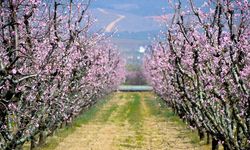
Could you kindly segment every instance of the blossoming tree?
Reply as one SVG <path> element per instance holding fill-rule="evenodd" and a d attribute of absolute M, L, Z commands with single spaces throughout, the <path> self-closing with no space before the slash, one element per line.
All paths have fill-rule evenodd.
<path fill-rule="evenodd" d="M 189 0 L 189 8 L 182 9 L 181 1 L 175 5 L 176 10 L 170 25 L 166 33 L 167 41 L 156 43 L 151 52 L 145 59 L 146 76 L 153 86 L 155 90 L 179 115 L 190 123 L 190 125 L 198 129 L 201 137 L 205 131 L 212 136 L 213 140 L 212 145 L 213 149 L 218 149 L 218 140 L 222 143 L 225 149 L 250 149 L 250 83 L 250 51 L 249 42 L 250 29 L 249 25 L 250 13 L 250 4 L 247 0 L 243 1 L 212 0 L 206 1 L 200 8 L 196 7 L 193 1 Z"/>
<path fill-rule="evenodd" d="M 31 140 L 31 149 L 37 145 L 36 141 L 39 134 L 39 143 L 42 144 L 47 136 L 51 134 L 63 124 L 68 123 L 86 108 L 92 106 L 99 98 L 115 89 L 124 79 L 124 62 L 121 60 L 117 51 L 108 41 L 102 33 L 90 33 L 89 29 L 93 23 L 87 11 L 90 1 L 85 1 L 81 2 L 70 0 L 68 2 L 57 0 L 50 1 L 34 0 L 4 0 L 0 2 L 0 59 L 0 145 L 0 149 L 4 149 L 11 150 L 20 148 L 26 141 Z"/>

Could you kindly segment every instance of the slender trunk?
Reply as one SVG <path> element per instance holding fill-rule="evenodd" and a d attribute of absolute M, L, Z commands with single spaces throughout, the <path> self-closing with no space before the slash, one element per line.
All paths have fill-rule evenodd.
<path fill-rule="evenodd" d="M 218 150 L 219 148 L 218 140 L 214 138 L 212 138 L 212 150 Z"/>
<path fill-rule="evenodd" d="M 45 131 L 41 131 L 39 135 L 39 141 L 38 145 L 41 146 L 45 144 L 46 140 L 46 138 L 47 136 Z"/>
<path fill-rule="evenodd" d="M 64 121 L 61 123 L 61 127 L 59 128 L 65 128 L 66 126 L 66 121 Z"/>
<path fill-rule="evenodd" d="M 23 145 L 18 145 L 16 148 L 16 150 L 23 150 Z"/>
<path fill-rule="evenodd" d="M 207 131 L 207 144 L 210 144 L 210 135 Z"/>
<path fill-rule="evenodd" d="M 66 127 L 71 127 L 72 125 L 72 121 L 71 120 L 67 120 L 66 123 Z"/>
<path fill-rule="evenodd" d="M 31 140 L 30 150 L 34 150 L 37 146 L 37 140 L 35 136 L 33 136 L 32 135 Z"/>
<path fill-rule="evenodd" d="M 198 133 L 201 141 L 204 140 L 205 136 L 205 131 L 204 133 L 203 129 L 198 128 Z"/>
<path fill-rule="evenodd" d="M 223 149 L 226 150 L 230 150 L 230 149 L 227 144 L 223 144 Z"/>

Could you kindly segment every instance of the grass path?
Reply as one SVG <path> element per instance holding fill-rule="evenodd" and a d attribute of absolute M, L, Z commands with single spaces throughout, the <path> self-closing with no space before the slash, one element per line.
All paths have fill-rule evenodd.
<path fill-rule="evenodd" d="M 160 103 L 156 99 L 152 93 L 146 92 L 135 92 L 131 93 L 127 92 L 125 93 L 116 93 L 94 113 L 87 121 L 83 121 L 73 132 L 63 139 L 62 139 L 55 149 L 58 150 L 125 150 L 129 149 L 152 150 L 199 150 L 204 149 L 193 143 L 197 142 L 196 136 L 184 127 L 181 122 L 174 116 L 172 112 L 167 109 Z M 52 149 L 50 146 L 45 146 L 44 150 Z"/>

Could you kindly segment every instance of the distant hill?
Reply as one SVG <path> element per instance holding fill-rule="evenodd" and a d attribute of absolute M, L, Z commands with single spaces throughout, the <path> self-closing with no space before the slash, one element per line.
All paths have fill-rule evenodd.
<path fill-rule="evenodd" d="M 151 43 L 149 39 L 150 38 L 156 37 L 160 30 L 161 26 L 159 22 L 153 19 L 153 18 L 158 16 L 162 16 L 165 11 L 171 11 L 168 7 L 167 0 L 93 0 L 91 5 L 90 10 L 97 21 L 92 30 L 98 30 L 109 31 L 106 27 L 112 27 L 111 31 L 116 33 L 113 36 L 113 41 L 118 47 L 124 58 L 131 64 L 140 64 L 143 56 L 143 54 L 138 52 L 140 47 L 145 47 Z"/>
<path fill-rule="evenodd" d="M 147 31 L 130 32 L 126 31 L 122 32 L 118 32 L 118 33 L 114 35 L 114 38 L 125 39 L 140 40 L 145 41 L 145 42 L 150 41 L 150 38 L 155 37 L 158 35 L 159 30 L 145 30 Z"/>
<path fill-rule="evenodd" d="M 122 56 L 126 60 L 127 64 L 127 68 L 128 74 L 126 80 L 127 83 L 134 83 L 138 84 L 138 81 L 143 83 L 142 70 L 142 59 L 144 54 L 142 50 L 148 49 L 149 48 L 153 38 L 157 37 L 157 36 L 162 28 L 161 19 L 168 19 L 172 17 L 173 10 L 168 5 L 167 0 L 92 0 L 90 10 L 97 21 L 94 25 L 93 30 L 99 30 L 101 29 L 106 32 L 107 35 L 113 34 L 112 38 L 113 42 L 117 45 Z M 203 3 L 199 0 L 194 0 L 196 5 L 197 4 Z M 185 4 L 188 0 L 181 1 Z"/>
<path fill-rule="evenodd" d="M 95 18 L 97 19 L 97 23 L 95 24 L 95 28 L 98 29 L 105 29 L 109 24 L 120 16 L 124 16 L 124 18 L 116 24 L 116 25 L 113 31 L 124 32 L 145 32 L 150 31 L 150 32 L 159 30 L 160 28 L 159 22 L 158 22 L 151 18 L 143 16 L 136 15 L 131 13 L 114 10 L 110 9 L 98 8 L 92 8 L 90 10 Z"/>

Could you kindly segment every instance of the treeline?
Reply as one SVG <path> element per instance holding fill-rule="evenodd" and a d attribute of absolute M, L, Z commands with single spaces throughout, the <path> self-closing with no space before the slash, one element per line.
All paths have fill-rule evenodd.
<path fill-rule="evenodd" d="M 146 76 L 148 80 L 154 88 L 155 92 L 184 120 L 192 127 L 197 129 L 202 140 L 207 133 L 208 144 L 211 136 L 212 140 L 212 149 L 217 150 L 220 142 L 226 150 L 250 150 L 250 48 L 250 3 L 246 0 L 237 0 L 233 1 L 225 0 L 210 0 L 205 2 L 201 7 L 197 7 L 193 1 L 188 1 L 189 6 L 184 8 L 181 2 L 171 5 L 176 9 L 171 19 L 167 19 L 167 31 L 163 33 L 166 37 L 165 41 L 155 42 L 152 49 L 147 55 L 144 62 Z"/>
<path fill-rule="evenodd" d="M 15 149 L 21 149 L 23 144 L 28 141 L 31 141 L 31 149 L 35 148 L 38 144 L 43 144 L 48 136 L 63 125 L 70 122 L 85 109 L 95 104 L 99 98 L 115 89 L 124 79 L 124 63 L 120 58 L 116 50 L 101 32 L 93 33 L 89 31 L 94 22 L 87 10 L 91 1 L 76 1 L 70 0 L 66 1 L 56 0 L 49 1 L 41 0 L 2 0 L 0 3 L 0 149 L 12 150 Z"/>

